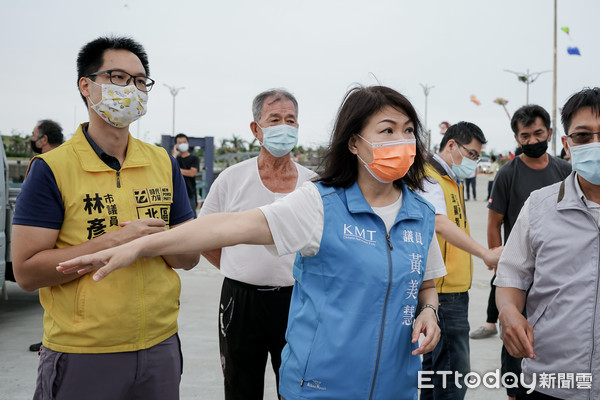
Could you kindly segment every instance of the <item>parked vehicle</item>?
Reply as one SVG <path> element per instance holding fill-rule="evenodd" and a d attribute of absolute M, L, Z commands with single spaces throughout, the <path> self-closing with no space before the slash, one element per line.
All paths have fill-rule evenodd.
<path fill-rule="evenodd" d="M 10 251 L 12 218 L 14 213 L 16 198 L 20 190 L 20 185 L 13 187 L 9 183 L 9 164 L 3 146 L 0 146 L 0 202 L 0 291 L 2 299 L 6 299 L 5 280 L 10 280 L 14 281 L 14 277 L 12 268 L 11 249 Z"/>
<path fill-rule="evenodd" d="M 491 171 L 491 162 L 489 158 L 490 157 L 481 157 L 478 162 L 478 169 L 480 173 L 490 173 Z"/>

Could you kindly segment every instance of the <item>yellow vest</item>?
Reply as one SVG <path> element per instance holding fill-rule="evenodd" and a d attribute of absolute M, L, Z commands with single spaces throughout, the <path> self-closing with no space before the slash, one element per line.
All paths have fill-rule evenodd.
<path fill-rule="evenodd" d="M 471 285 L 473 273 L 473 264 L 471 254 L 452 245 L 438 234 L 437 237 L 446 268 L 447 272 L 446 276 L 435 279 L 437 292 L 440 293 L 459 293 L 468 291 Z M 463 195 L 463 187 L 462 183 L 459 185 L 452 179 L 447 174 L 444 170 L 432 157 L 425 166 L 427 176 L 433 178 L 441 185 L 444 195 L 446 205 L 447 215 L 449 219 L 457 224 L 457 226 L 467 234 L 470 235 L 469 226 L 467 221 Z"/>
<path fill-rule="evenodd" d="M 177 273 L 160 257 L 141 258 L 130 265 L 111 274 L 100 282 L 93 282 L 91 272 L 66 284 L 40 288 L 40 301 L 45 310 L 43 345 L 55 351 L 74 353 L 103 353 L 135 351 L 152 347 L 176 333 L 181 284 Z M 56 149 L 40 156 L 51 168 L 61 195 L 65 211 L 63 223 L 56 242 L 56 249 L 73 246 L 119 228 L 120 222 L 149 217 L 163 218 L 168 224 L 173 190 L 171 160 L 164 149 L 144 143 L 130 136 L 125 160 L 119 172 L 109 168 L 97 155 L 85 137 L 81 125 L 72 139 Z"/>

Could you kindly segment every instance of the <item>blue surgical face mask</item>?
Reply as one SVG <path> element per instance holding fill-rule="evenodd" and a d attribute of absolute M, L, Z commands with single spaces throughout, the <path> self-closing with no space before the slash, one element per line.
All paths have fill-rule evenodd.
<path fill-rule="evenodd" d="M 475 171 L 477 167 L 477 163 L 467 157 L 463 157 L 461 153 L 462 161 L 460 165 L 454 163 L 452 154 L 450 154 L 452 159 L 452 170 L 456 175 L 458 179 L 463 180 L 471 176 Z M 460 149 L 459 152 L 460 154 Z"/>
<path fill-rule="evenodd" d="M 592 143 L 574 146 L 570 146 L 572 169 L 578 173 L 583 178 L 587 181 L 595 185 L 600 185 L 600 142 L 592 142 Z"/>
<path fill-rule="evenodd" d="M 280 158 L 287 154 L 296 146 L 298 139 L 298 128 L 290 125 L 284 124 L 262 128 L 257 122 L 257 125 L 263 130 L 263 139 L 262 146 L 271 154 L 275 157 Z"/>

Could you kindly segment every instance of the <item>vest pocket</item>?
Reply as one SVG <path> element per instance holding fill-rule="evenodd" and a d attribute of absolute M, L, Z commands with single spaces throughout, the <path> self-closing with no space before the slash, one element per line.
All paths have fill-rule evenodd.
<path fill-rule="evenodd" d="M 74 309 L 74 323 L 78 323 L 84 320 L 85 300 L 86 302 L 85 284 L 82 284 L 82 280 L 87 278 L 85 275 L 80 278 L 76 280 L 77 284 L 76 288 Z"/>
<path fill-rule="evenodd" d="M 304 367 L 300 385 L 305 386 L 307 378 L 312 379 L 308 372 L 313 372 L 309 368 L 312 359 L 318 356 L 313 354 L 319 334 L 322 322 L 318 321 L 318 325 L 315 329 L 315 333 L 307 355 L 306 360 Z"/>

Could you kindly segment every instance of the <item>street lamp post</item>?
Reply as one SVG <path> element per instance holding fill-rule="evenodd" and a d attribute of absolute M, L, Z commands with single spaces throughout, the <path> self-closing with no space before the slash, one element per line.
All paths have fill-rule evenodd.
<path fill-rule="evenodd" d="M 529 104 L 529 85 L 535 81 L 542 73 L 550 72 L 549 70 L 540 72 L 534 72 L 530 73 L 528 68 L 526 73 L 512 71 L 510 70 L 505 70 L 505 72 L 509 72 L 514 74 L 517 76 L 518 80 L 526 84 L 526 104 Z"/>
<path fill-rule="evenodd" d="M 179 87 L 171 86 L 166 84 L 162 84 L 165 86 L 169 89 L 171 94 L 173 98 L 173 102 L 172 123 L 172 135 L 175 136 L 175 100 L 176 96 L 180 90 L 184 89 L 186 87 Z"/>
<path fill-rule="evenodd" d="M 430 90 L 435 87 L 433 86 L 429 86 L 425 84 L 425 85 L 420 83 L 421 87 L 422 86 L 425 97 L 424 123 L 424 131 L 425 129 L 427 143 L 426 147 L 427 149 L 427 153 L 430 153 L 431 139 L 431 133 L 429 129 L 428 130 L 427 115 L 428 101 L 428 97 Z"/>

